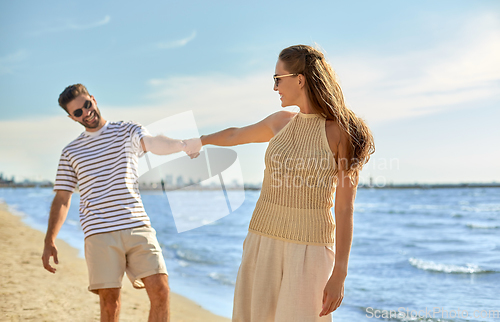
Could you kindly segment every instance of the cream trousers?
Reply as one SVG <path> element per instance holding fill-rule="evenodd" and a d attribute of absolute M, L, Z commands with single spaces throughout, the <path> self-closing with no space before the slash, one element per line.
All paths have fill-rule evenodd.
<path fill-rule="evenodd" d="M 334 262 L 334 251 L 332 246 L 317 246 L 297 244 L 263 236 L 249 232 L 243 244 L 243 255 L 236 282 L 232 322 L 320 322 L 331 321 L 331 314 L 320 318 L 319 315 L 322 309 L 323 290 L 333 270 Z"/>

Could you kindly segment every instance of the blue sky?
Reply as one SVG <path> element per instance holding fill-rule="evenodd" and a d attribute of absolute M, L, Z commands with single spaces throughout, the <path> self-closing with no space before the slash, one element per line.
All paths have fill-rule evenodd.
<path fill-rule="evenodd" d="M 112 120 L 134 120 L 145 125 L 181 112 L 192 109 L 201 135 L 230 126 L 242 126 L 255 122 L 280 109 L 278 95 L 272 91 L 272 77 L 277 56 L 282 48 L 299 43 L 321 46 L 338 74 L 349 106 L 369 124 L 375 136 L 377 151 L 363 171 L 362 179 L 373 177 L 376 182 L 483 182 L 500 181 L 500 132 L 497 122 L 500 116 L 500 1 L 257 1 L 247 2 L 225 1 L 157 1 L 139 2 L 3 1 L 0 5 L 0 172 L 18 179 L 53 179 L 60 150 L 83 129 L 68 119 L 57 105 L 57 96 L 67 85 L 79 82 L 84 83 L 96 98 L 104 118 Z M 234 148 L 238 153 L 245 182 L 262 181 L 264 143 Z"/>

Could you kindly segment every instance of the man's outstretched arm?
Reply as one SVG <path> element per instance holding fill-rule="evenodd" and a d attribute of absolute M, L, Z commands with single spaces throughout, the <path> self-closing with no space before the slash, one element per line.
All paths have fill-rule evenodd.
<path fill-rule="evenodd" d="M 155 136 L 144 136 L 141 140 L 142 147 L 145 152 L 149 151 L 157 155 L 166 155 L 183 151 L 189 154 L 195 153 L 199 151 L 199 149 L 196 151 L 192 151 L 188 150 L 192 147 L 188 147 L 186 143 L 182 140 L 172 139 L 162 135 Z M 201 140 L 199 146 L 201 147 Z"/>
<path fill-rule="evenodd" d="M 42 258 L 43 265 L 45 269 L 52 273 L 55 273 L 56 269 L 51 266 L 49 262 L 51 255 L 54 259 L 54 263 L 58 265 L 57 249 L 55 244 L 55 240 L 67 216 L 71 201 L 72 191 L 57 190 L 51 207 L 47 231 L 45 238 L 45 243 Z"/>

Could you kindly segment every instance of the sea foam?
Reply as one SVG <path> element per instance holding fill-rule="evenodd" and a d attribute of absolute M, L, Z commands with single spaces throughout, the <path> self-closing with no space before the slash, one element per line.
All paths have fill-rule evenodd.
<path fill-rule="evenodd" d="M 431 261 L 427 261 L 420 259 L 414 258 L 410 258 L 409 263 L 416 268 L 428 271 L 437 272 L 447 273 L 466 274 L 485 273 L 489 273 L 494 272 L 489 270 L 485 270 L 474 264 L 467 264 L 464 266 L 452 265 L 448 264 L 436 263 Z"/>
<path fill-rule="evenodd" d="M 477 224 L 472 223 L 468 223 L 467 226 L 468 227 L 472 229 L 496 229 L 500 228 L 500 226 L 496 225 Z"/>

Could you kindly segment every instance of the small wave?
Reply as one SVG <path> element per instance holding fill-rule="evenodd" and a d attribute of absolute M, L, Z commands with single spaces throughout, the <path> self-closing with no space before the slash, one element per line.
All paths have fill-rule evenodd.
<path fill-rule="evenodd" d="M 386 213 L 393 214 L 405 214 L 409 213 L 405 210 L 404 210 L 392 209 L 394 210 L 390 210 Z"/>
<path fill-rule="evenodd" d="M 184 267 L 190 266 L 189 265 L 189 263 L 185 261 L 181 260 L 178 261 L 179 266 Z"/>
<path fill-rule="evenodd" d="M 496 229 L 500 228 L 500 226 L 498 225 L 490 225 L 480 224 L 468 223 L 467 226 L 468 227 L 472 229 Z"/>
<path fill-rule="evenodd" d="M 66 223 L 72 226 L 79 227 L 79 222 L 74 220 L 68 219 L 67 218 Z"/>
<path fill-rule="evenodd" d="M 421 204 L 412 204 L 414 205 L 410 205 L 409 209 L 412 210 L 417 210 L 424 209 L 433 210 L 446 209 L 450 207 L 446 205 L 439 205 Z"/>
<path fill-rule="evenodd" d="M 216 264 L 213 261 L 203 257 L 201 255 L 189 250 L 182 250 L 178 249 L 175 253 L 178 260 L 180 260 L 189 263 L 189 262 L 194 263 L 210 265 Z"/>
<path fill-rule="evenodd" d="M 228 278 L 226 275 L 214 272 L 211 273 L 207 275 L 209 276 L 209 277 L 218 282 L 225 285 L 234 286 L 235 284 L 235 282 Z"/>
<path fill-rule="evenodd" d="M 430 261 L 425 261 L 420 259 L 414 258 L 410 258 L 409 261 L 411 265 L 419 269 L 429 271 L 446 273 L 467 274 L 487 273 L 491 273 L 495 271 L 481 269 L 480 267 L 474 264 L 466 264 L 466 266 L 450 265 L 437 263 Z"/>

